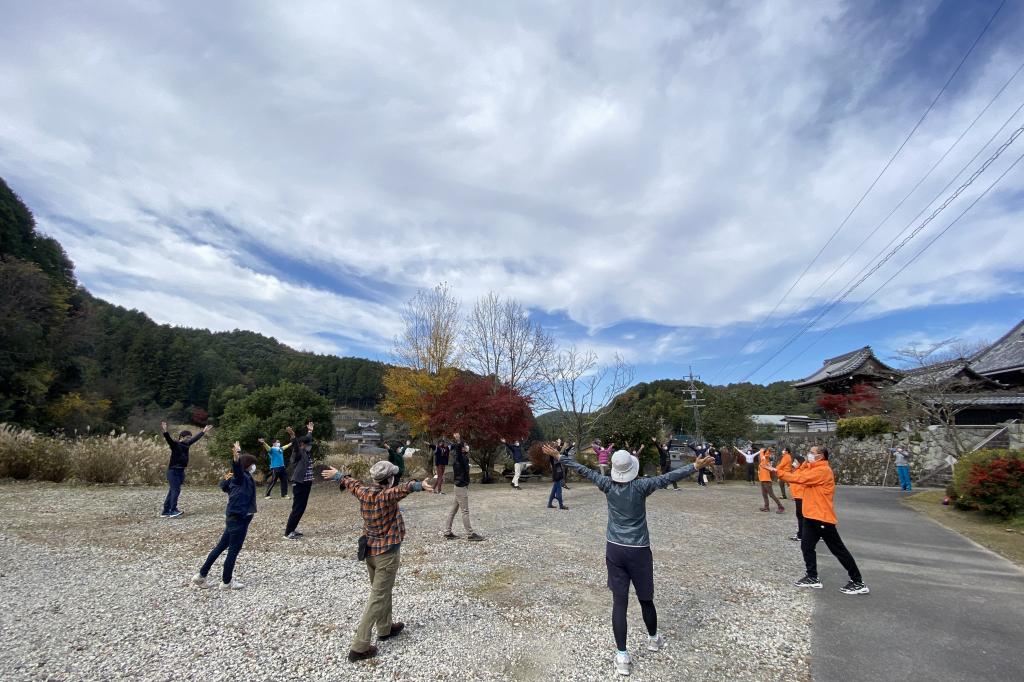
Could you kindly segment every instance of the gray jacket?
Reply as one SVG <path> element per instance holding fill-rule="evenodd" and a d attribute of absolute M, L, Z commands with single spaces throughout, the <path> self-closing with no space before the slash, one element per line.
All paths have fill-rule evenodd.
<path fill-rule="evenodd" d="M 590 480 L 606 495 L 608 507 L 608 519 L 606 537 L 608 542 L 619 545 L 635 547 L 650 547 L 650 541 L 646 518 L 646 498 L 658 489 L 663 488 L 695 473 L 695 468 L 691 465 L 674 470 L 666 474 L 651 478 L 636 478 L 628 483 L 616 483 L 609 477 L 602 475 L 564 456 L 560 461 L 566 466 L 571 467 Z"/>
<path fill-rule="evenodd" d="M 303 436 L 292 439 L 291 456 L 291 460 L 292 470 L 290 480 L 293 483 L 303 483 L 310 463 L 311 455 L 311 449 L 313 441 L 312 433 L 309 432 Z"/>
<path fill-rule="evenodd" d="M 894 462 L 895 466 L 909 466 L 909 453 L 901 448 L 893 448 L 892 451 L 894 455 Z"/>

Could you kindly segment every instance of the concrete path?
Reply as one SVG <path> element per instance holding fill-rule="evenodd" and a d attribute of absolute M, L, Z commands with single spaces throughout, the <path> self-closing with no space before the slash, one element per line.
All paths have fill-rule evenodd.
<path fill-rule="evenodd" d="M 941 680 L 1024 680 L 1024 573 L 1010 562 L 943 527 L 900 503 L 901 492 L 892 489 L 839 487 L 836 496 L 840 533 L 857 561 L 872 594 L 865 596 L 846 596 L 837 591 L 848 578 L 822 542 L 818 548 L 819 573 L 826 589 L 813 592 L 812 676 L 815 682 L 831 682 Z"/>

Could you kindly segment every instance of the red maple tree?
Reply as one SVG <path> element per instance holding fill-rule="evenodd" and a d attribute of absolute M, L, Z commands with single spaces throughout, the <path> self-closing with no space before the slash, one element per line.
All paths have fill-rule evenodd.
<path fill-rule="evenodd" d="M 483 471 L 482 483 L 492 482 L 491 474 L 497 455 L 496 450 L 502 438 L 508 440 L 525 439 L 529 432 L 533 419 L 531 399 L 522 395 L 509 385 L 497 384 L 490 378 L 469 378 L 461 377 L 453 380 L 442 394 L 432 399 L 428 415 L 428 422 L 431 433 L 448 434 L 458 431 L 471 447 L 470 457 Z"/>

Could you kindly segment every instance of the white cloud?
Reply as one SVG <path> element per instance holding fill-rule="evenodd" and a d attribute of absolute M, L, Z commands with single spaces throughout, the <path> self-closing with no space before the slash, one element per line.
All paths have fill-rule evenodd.
<path fill-rule="evenodd" d="M 24 3 L 9 11 L 0 34 L 0 157 L 9 181 L 32 202 L 43 227 L 63 240 L 87 284 L 116 302 L 141 308 L 163 322 L 248 326 L 308 348 L 345 349 L 317 334 L 331 331 L 357 344 L 384 349 L 395 329 L 397 306 L 411 289 L 447 279 L 468 302 L 491 288 L 546 311 L 559 311 L 593 331 L 630 319 L 672 326 L 719 328 L 765 315 L 828 237 L 912 125 L 959 54 L 945 55 L 925 82 L 897 69 L 922 37 L 936 2 L 893 9 L 884 17 L 864 16 L 860 3 L 793 1 L 744 6 L 658 4 L 450 5 L 222 3 L 212 12 L 189 5 L 140 4 L 107 9 L 70 3 L 60 10 Z M 814 288 L 909 189 L 1016 67 L 1015 42 L 985 43 L 863 207 L 790 297 L 781 314 L 820 303 L 864 263 L 863 253 L 817 295 Z M 1016 228 L 1014 203 L 991 201 L 954 230 L 865 308 L 865 314 L 991 297 L 1020 266 L 1024 232 Z M 1023 76 L 872 243 L 878 246 L 902 228 L 1021 100 Z M 379 288 L 373 301 L 307 284 L 300 274 L 251 264 L 247 247 L 253 243 Z M 687 351 L 690 344 L 666 336 L 652 345 L 657 358 Z M 311 303 L 322 313 L 318 320 L 295 314 Z M 1021 190 L 1023 173 L 1013 173 L 1003 188 Z M 851 298 L 854 302 L 874 288 L 874 278 Z M 93 232 L 69 227 L 63 216 L 89 226 Z M 324 330 L 324 313 L 337 325 Z"/>

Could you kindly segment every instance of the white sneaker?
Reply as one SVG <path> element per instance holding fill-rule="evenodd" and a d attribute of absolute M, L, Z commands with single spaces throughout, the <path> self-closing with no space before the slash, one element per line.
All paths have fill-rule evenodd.
<path fill-rule="evenodd" d="M 220 583 L 220 589 L 225 590 L 240 590 L 245 588 L 245 585 L 233 578 L 230 583 Z"/>
<path fill-rule="evenodd" d="M 649 638 L 647 647 L 649 651 L 655 652 L 661 650 L 665 645 L 665 640 L 659 631 L 655 636 Z"/>
<path fill-rule="evenodd" d="M 191 583 L 203 589 L 207 589 L 213 586 L 213 584 L 208 577 L 203 576 L 197 572 L 191 579 Z"/>
<path fill-rule="evenodd" d="M 629 676 L 631 672 L 632 661 L 628 653 L 621 653 L 617 652 L 615 658 L 615 664 L 617 673 L 624 676 Z"/>

